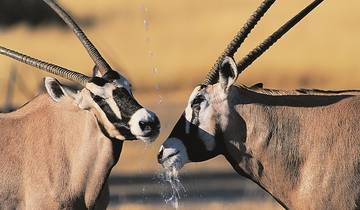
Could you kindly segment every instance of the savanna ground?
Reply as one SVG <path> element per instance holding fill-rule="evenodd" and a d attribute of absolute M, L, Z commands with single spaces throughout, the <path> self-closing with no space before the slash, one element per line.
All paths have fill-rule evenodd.
<path fill-rule="evenodd" d="M 76 1 L 63 0 L 59 1 L 77 18 L 90 20 L 84 29 L 99 49 L 115 68 L 120 69 L 132 82 L 135 89 L 135 95 L 142 104 L 155 110 L 162 120 L 162 134 L 156 143 L 149 145 L 138 142 L 126 143 L 119 162 L 113 171 L 114 175 L 130 174 L 135 177 L 142 174 L 159 173 L 160 169 L 156 162 L 156 154 L 161 143 L 168 134 L 182 111 L 192 87 L 202 81 L 206 73 L 228 42 L 261 1 L 247 0 L 170 1 L 150 0 L 123 1 L 109 0 Z M 239 77 L 239 83 L 248 84 L 263 82 L 266 87 L 288 89 L 293 89 L 302 87 L 328 89 L 355 89 L 360 87 L 360 65 L 358 61 L 360 50 L 359 2 L 355 0 L 341 1 L 332 1 L 328 0 L 282 39 L 267 53 Z M 0 28 L 0 45 L 89 74 L 91 73 L 92 63 L 79 42 L 70 31 L 58 27 L 54 25 L 31 27 L 24 24 L 20 24 L 7 28 Z M 16 68 L 19 74 L 14 97 L 13 102 L 19 106 L 36 94 L 45 74 L 34 69 L 4 57 L 0 57 L 0 104 L 4 103 L 10 69 Z M 279 0 L 261 22 L 236 56 L 237 60 L 265 38 L 283 23 L 310 2 L 309 0 Z M 282 209 L 268 197 L 262 200 L 214 200 L 203 198 L 198 202 L 184 202 L 180 209 Z M 219 157 L 209 161 L 187 166 L 183 174 L 195 172 L 233 171 L 223 158 Z M 172 209 L 163 203 L 139 203 L 127 203 L 119 207 L 113 205 L 112 209 Z"/>

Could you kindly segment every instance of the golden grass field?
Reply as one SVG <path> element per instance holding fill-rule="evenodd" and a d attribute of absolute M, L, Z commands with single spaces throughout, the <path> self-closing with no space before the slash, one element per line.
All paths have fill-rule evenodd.
<path fill-rule="evenodd" d="M 78 1 L 59 0 L 77 18 L 94 17 L 95 24 L 90 27 L 83 27 L 89 37 L 114 67 L 119 68 L 132 81 L 136 96 L 143 104 L 158 113 L 162 122 L 162 134 L 154 145 L 145 145 L 140 142 L 126 143 L 120 160 L 113 173 L 140 174 L 146 172 L 156 172 L 160 169 L 156 162 L 155 157 L 160 144 L 170 131 L 182 111 L 192 87 L 203 80 L 208 70 L 229 41 L 261 1 L 247 0 L 170 1 L 150 0 L 106 0 Z M 289 33 L 239 77 L 239 83 L 250 84 L 264 82 L 266 87 L 289 89 L 302 87 L 328 89 L 345 89 L 360 88 L 360 64 L 357 59 L 360 54 L 360 12 L 360 2 L 355 0 L 342 1 L 326 0 L 322 5 Z M 93 64 L 78 41 L 70 31 L 54 26 L 50 26 L 31 28 L 26 25 L 20 24 L 0 31 L 0 45 L 89 74 Z M 310 0 L 279 0 L 261 22 L 236 56 L 237 60 L 274 31 L 284 22 L 310 2 Z M 0 106 L 4 101 L 10 69 L 16 67 L 25 85 L 34 96 L 43 78 L 46 74 L 2 56 L 0 56 Z M 229 203 L 208 201 L 207 205 L 201 204 L 184 204 L 181 209 L 281 209 L 272 200 L 261 202 L 242 201 Z M 232 170 L 223 158 L 219 157 L 213 160 L 187 166 L 185 171 L 195 171 Z M 165 209 L 170 206 L 162 205 L 127 204 L 116 209 L 126 210 Z M 20 88 L 16 86 L 14 103 L 19 105 L 30 99 L 25 96 Z"/>
<path fill-rule="evenodd" d="M 201 81 L 227 43 L 261 1 L 248 0 L 200 1 L 175 1 L 143 0 L 131 1 L 99 0 L 87 1 L 83 0 L 73 1 L 59 1 L 78 18 L 95 17 L 95 24 L 84 29 L 93 41 L 114 66 L 121 67 L 125 75 L 132 80 L 136 88 L 153 91 L 157 82 L 164 88 L 188 87 Z M 360 3 L 354 0 L 344 2 L 327 0 L 320 7 L 289 33 L 240 77 L 239 82 L 247 84 L 262 81 L 268 86 L 279 88 L 296 88 L 300 86 L 337 89 L 342 88 L 357 88 L 360 67 L 357 57 L 360 53 L 360 28 L 357 23 L 360 17 L 358 10 Z M 91 73 L 92 63 L 79 42 L 71 32 L 54 26 L 31 28 L 20 24 L 9 29 L 0 29 L 1 45 L 87 73 Z M 279 0 L 254 31 L 236 57 L 238 58 L 256 45 L 293 15 L 310 2 L 309 0 L 295 1 Z M 37 74 L 34 69 L 15 63 L 27 80 L 26 85 L 31 89 L 35 89 L 40 80 L 45 74 Z M 10 66 L 16 62 L 0 56 L 0 95 L 4 94 Z M 147 30 L 144 26 L 144 17 L 149 23 Z M 158 74 L 152 74 L 154 67 L 158 68 Z M 20 103 L 26 98 L 19 98 Z"/>

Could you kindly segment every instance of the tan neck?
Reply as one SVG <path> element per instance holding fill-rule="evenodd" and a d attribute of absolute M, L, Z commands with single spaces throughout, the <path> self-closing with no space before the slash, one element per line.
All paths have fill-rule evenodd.
<path fill-rule="evenodd" d="M 0 123 L 6 123 L 9 130 L 3 132 L 7 135 L 5 138 L 13 139 L 12 142 L 18 148 L 22 147 L 24 160 L 30 160 L 23 163 L 25 176 L 28 177 L 29 184 L 34 182 L 33 178 L 39 177 L 45 180 L 41 184 L 44 190 L 48 188 L 58 199 L 78 199 L 85 204 L 88 208 L 93 206 L 112 168 L 117 162 L 121 151 L 122 145 L 122 141 L 113 141 L 106 137 L 101 130 L 95 116 L 89 111 L 79 109 L 76 105 L 69 101 L 54 102 L 47 94 L 42 94 L 17 111 L 9 114 L 4 114 L 0 115 Z M 39 170 L 34 171 L 34 163 Z"/>

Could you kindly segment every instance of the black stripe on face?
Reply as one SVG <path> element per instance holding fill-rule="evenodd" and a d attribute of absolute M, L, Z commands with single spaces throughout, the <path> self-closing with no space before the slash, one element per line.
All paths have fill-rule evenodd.
<path fill-rule="evenodd" d="M 103 111 L 108 119 L 111 123 L 115 123 L 115 122 L 119 121 L 119 119 L 113 111 L 109 105 L 103 98 L 92 93 L 91 94 L 92 99 L 93 97 L 94 102 L 98 104 L 98 105 Z"/>
<path fill-rule="evenodd" d="M 113 96 L 114 100 L 119 108 L 122 116 L 122 119 L 125 120 L 129 121 L 132 115 L 138 110 L 142 108 L 142 107 L 130 94 L 125 88 L 117 88 L 113 90 Z"/>
<path fill-rule="evenodd" d="M 190 132 L 188 133 L 184 132 L 187 121 L 184 114 L 183 114 L 175 126 L 173 130 L 168 138 L 176 138 L 183 142 L 186 148 L 187 153 L 190 161 L 195 162 L 199 162 L 207 160 L 217 156 L 218 155 L 223 154 L 224 149 L 222 141 L 217 131 L 215 138 L 215 146 L 214 150 L 210 151 L 207 150 L 203 140 L 199 138 L 199 127 L 195 125 L 190 123 Z M 206 132 L 204 131 L 203 135 L 205 135 Z M 206 134 L 212 136 L 212 134 Z"/>
<path fill-rule="evenodd" d="M 120 77 L 119 73 L 118 73 L 114 71 L 109 71 L 105 73 L 102 78 L 107 79 L 105 80 L 111 81 L 115 80 L 120 79 Z"/>
<path fill-rule="evenodd" d="M 123 120 L 118 118 L 109 105 L 106 101 L 106 100 L 101 97 L 96 95 L 92 93 L 90 93 L 94 101 L 102 110 L 105 114 L 108 120 L 114 125 L 121 135 L 122 135 L 128 140 L 135 139 L 135 136 L 131 134 L 130 128 L 128 124 L 128 121 L 124 122 Z"/>
<path fill-rule="evenodd" d="M 108 82 L 107 80 L 97 77 L 93 77 L 89 82 L 96 84 L 96 85 L 101 87 L 106 86 L 104 85 L 108 83 Z"/>
<path fill-rule="evenodd" d="M 192 112 L 192 116 L 191 123 L 198 126 L 199 124 L 199 115 L 201 108 L 201 104 L 205 99 L 206 98 L 202 95 L 199 95 L 195 97 L 191 104 Z"/>

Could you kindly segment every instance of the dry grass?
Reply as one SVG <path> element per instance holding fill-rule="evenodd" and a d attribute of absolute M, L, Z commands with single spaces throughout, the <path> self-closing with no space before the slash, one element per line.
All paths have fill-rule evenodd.
<path fill-rule="evenodd" d="M 227 43 L 261 1 L 245 0 L 205 1 L 167 1 L 151 0 L 133 1 L 98 0 L 88 1 L 83 0 L 73 1 L 62 0 L 61 3 L 77 17 L 94 16 L 97 23 L 92 27 L 85 29 L 91 38 L 111 62 L 121 67 L 137 88 L 154 89 L 156 83 L 165 88 L 169 87 L 190 86 L 201 81 L 208 69 Z M 357 88 L 360 74 L 357 57 L 360 53 L 360 28 L 357 23 L 360 17 L 357 11 L 360 4 L 357 0 L 347 1 L 327 1 L 306 19 L 249 69 L 239 80 L 243 83 L 251 83 L 261 81 L 272 87 L 291 88 L 302 86 L 322 88 Z M 0 44 L 83 72 L 90 73 L 92 64 L 82 47 L 70 31 L 65 31 L 56 27 L 30 28 L 24 25 L 19 25 L 7 30 L 0 30 Z M 283 0 L 276 3 L 244 46 L 239 55 L 244 54 L 310 1 L 287 1 Z M 23 65 L 16 64 L 23 74 L 29 89 L 35 90 L 40 78 L 44 76 Z M 4 95 L 10 65 L 16 62 L 0 56 L 0 96 Z M 145 30 L 143 22 L 145 16 L 149 19 L 149 29 Z M 18 94 L 16 101 L 25 102 L 25 98 Z M 155 75 L 151 72 L 154 67 L 159 68 L 159 73 Z"/>

